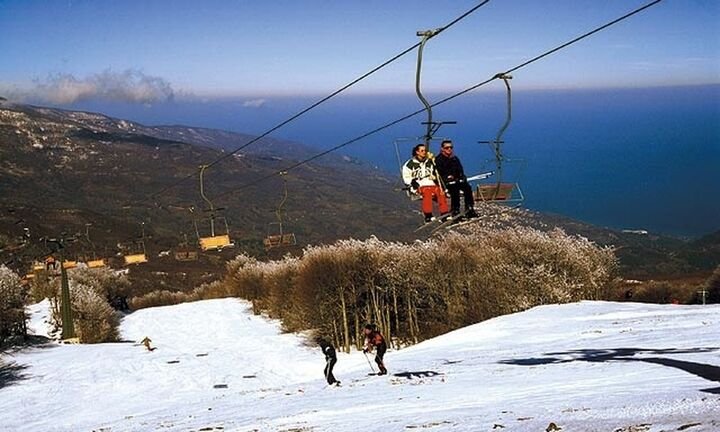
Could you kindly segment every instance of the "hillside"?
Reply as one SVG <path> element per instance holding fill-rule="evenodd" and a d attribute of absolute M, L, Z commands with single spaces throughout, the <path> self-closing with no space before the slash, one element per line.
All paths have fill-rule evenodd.
<path fill-rule="evenodd" d="M 92 245 L 78 243 L 68 254 L 94 253 L 111 258 L 118 252 L 118 245 L 140 236 L 140 223 L 145 222 L 148 252 L 154 257 L 162 251 L 176 248 L 186 233 L 192 242 L 195 235 L 193 220 L 197 220 L 207 236 L 207 220 L 201 220 L 203 205 L 196 175 L 199 163 L 213 161 L 249 138 L 244 135 L 181 127 L 149 127 L 96 114 L 23 106 L 0 108 L 0 189 L 7 192 L 0 195 L 0 258 L 23 271 L 29 266 L 30 257 L 41 255 L 46 249 L 37 241 L 42 237 L 84 233 L 89 223 Z M 348 237 L 366 237 L 373 234 L 394 239 L 405 239 L 415 225 L 415 219 L 402 195 L 394 191 L 394 179 L 381 172 L 342 156 L 331 156 L 292 171 L 287 177 L 288 197 L 285 207 L 285 230 L 296 234 L 300 246 Z M 240 188 L 245 184 L 271 174 L 311 154 L 313 149 L 302 145 L 267 139 L 229 158 L 206 173 L 206 192 L 210 198 L 223 194 L 214 204 L 223 208 L 238 248 L 215 256 L 203 255 L 203 264 L 209 272 L 220 270 L 224 260 L 241 250 L 264 257 L 262 239 L 277 230 L 275 212 L 283 194 L 283 181 L 276 176 L 255 187 Z M 196 176 L 155 198 L 149 196 L 191 174 Z M 168 258 L 154 272 L 172 272 L 174 263 Z M 19 252 L 25 228 L 32 240 Z M 383 215 L 382 224 L 375 223 L 376 215 Z"/>
<path fill-rule="evenodd" d="M 711 431 L 720 428 L 720 371 L 716 336 L 720 330 L 720 307 L 654 305 L 596 302 L 544 306 L 470 326 L 405 349 L 389 352 L 385 359 L 391 374 L 386 377 L 365 376 L 370 369 L 362 353 L 341 354 L 335 371 L 343 386 L 327 388 L 322 375 L 324 360 L 318 348 L 305 346 L 300 335 L 280 334 L 278 323 L 251 314 L 249 303 L 226 298 L 144 310 L 125 316 L 120 330 L 127 343 L 92 345 L 62 345 L 52 342 L 3 357 L 3 380 L 0 384 L 0 425 L 14 431 L 48 430 L 61 431 L 87 430 L 124 431 L 147 430 L 190 431 L 405 431 L 409 430 L 464 431 L 475 430 L 540 431 L 554 423 L 564 431 Z M 32 307 L 32 329 L 39 334 L 45 333 L 46 302 Z M 150 352 L 136 342 L 148 335 L 157 350 Z"/>
<path fill-rule="evenodd" d="M 283 194 L 283 181 L 276 176 L 251 187 L 243 186 L 317 153 L 316 149 L 302 144 L 265 138 L 207 171 L 206 191 L 225 212 L 237 248 L 214 254 L 202 254 L 199 262 L 180 263 L 160 252 L 176 250 L 186 234 L 192 244 L 195 240 L 193 221 L 199 221 L 202 232 L 207 233 L 207 220 L 202 220 L 202 203 L 196 176 L 154 198 L 149 195 L 198 172 L 198 164 L 217 159 L 253 139 L 248 135 L 186 126 L 148 126 L 99 114 L 4 103 L 0 108 L 0 191 L 0 261 L 24 273 L 34 258 L 48 251 L 39 239 L 67 233 L 83 240 L 69 246 L 68 256 L 93 255 L 108 257 L 115 268 L 122 265 L 118 252 L 141 234 L 140 223 L 145 222 L 147 252 L 154 258 L 149 264 L 131 269 L 131 277 L 139 292 L 160 288 L 185 290 L 218 277 L 224 267 L 224 261 L 241 251 L 263 258 L 277 258 L 286 253 L 299 253 L 304 245 L 331 242 L 341 238 L 366 238 L 372 234 L 384 240 L 411 241 L 430 232 L 414 233 L 418 222 L 417 203 L 411 203 L 397 189 L 398 179 L 357 160 L 334 153 L 290 172 L 287 177 L 288 197 L 284 222 L 286 231 L 296 233 L 297 247 L 264 252 L 262 239 L 277 230 L 275 212 Z M 691 242 L 660 235 L 623 233 L 558 216 L 491 205 L 481 207 L 482 219 L 475 224 L 529 225 L 543 230 L 560 227 L 573 234 L 582 235 L 602 245 L 614 245 L 625 278 L 686 277 L 705 278 L 720 261 L 720 237 L 716 234 Z"/>

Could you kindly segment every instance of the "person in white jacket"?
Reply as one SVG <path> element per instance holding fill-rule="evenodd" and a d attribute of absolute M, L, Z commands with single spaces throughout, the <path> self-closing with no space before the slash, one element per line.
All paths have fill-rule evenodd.
<path fill-rule="evenodd" d="M 422 211 L 425 218 L 425 222 L 430 222 L 433 218 L 433 200 L 437 201 L 441 217 L 440 219 L 449 217 L 449 209 L 445 193 L 439 185 L 437 171 L 434 162 L 428 155 L 427 145 L 423 144 L 418 144 L 413 147 L 412 158 L 405 163 L 402 170 L 403 181 L 409 187 L 411 192 L 422 196 Z"/>

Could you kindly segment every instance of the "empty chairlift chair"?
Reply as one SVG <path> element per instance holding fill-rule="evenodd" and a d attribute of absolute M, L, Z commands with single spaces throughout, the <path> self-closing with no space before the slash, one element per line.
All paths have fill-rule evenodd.
<path fill-rule="evenodd" d="M 281 172 L 280 174 L 283 179 L 283 196 L 275 212 L 277 220 L 277 222 L 268 223 L 268 231 L 267 236 L 262 240 L 266 250 L 282 247 L 289 247 L 297 244 L 297 240 L 294 233 L 288 233 L 284 231 L 283 216 L 284 209 L 283 209 L 288 197 L 288 190 L 287 185 L 286 172 Z"/>
<path fill-rule="evenodd" d="M 515 182 L 504 181 L 503 177 L 504 169 L 504 165 L 509 162 L 515 163 L 520 161 L 506 158 L 502 152 L 503 136 L 511 121 L 512 117 L 512 94 L 509 82 L 512 77 L 506 74 L 499 74 L 495 77 L 502 80 L 506 86 L 507 104 L 506 117 L 505 121 L 498 131 L 494 140 L 488 141 L 478 141 L 482 144 L 489 144 L 494 153 L 494 157 L 495 171 L 477 176 L 483 179 L 489 179 L 489 182 L 477 183 L 474 189 L 474 201 L 481 202 L 513 203 L 518 204 L 524 202 L 524 196 L 519 184 Z M 467 180 L 472 181 L 472 177 Z"/>
<path fill-rule="evenodd" d="M 123 254 L 124 266 L 147 263 L 148 259 L 144 240 L 145 238 L 144 222 L 141 222 L 141 236 L 131 243 L 126 245 L 127 252 Z"/>
<path fill-rule="evenodd" d="M 231 239 L 229 233 L 229 229 L 226 218 L 219 214 L 223 209 L 214 207 L 213 203 L 208 199 L 204 192 L 204 184 L 203 180 L 204 172 L 208 165 L 201 165 L 199 177 L 200 185 L 200 194 L 204 201 L 208 204 L 208 209 L 205 211 L 210 215 L 200 221 L 209 224 L 209 231 L 201 231 L 197 219 L 195 223 L 196 234 L 200 248 L 203 252 L 210 251 L 220 251 L 225 248 L 234 247 L 235 245 Z"/>
<path fill-rule="evenodd" d="M 174 257 L 176 261 L 185 262 L 193 261 L 197 261 L 199 256 L 198 251 L 193 247 L 189 246 L 187 235 L 183 233 L 184 240 L 176 249 L 174 253 Z"/>

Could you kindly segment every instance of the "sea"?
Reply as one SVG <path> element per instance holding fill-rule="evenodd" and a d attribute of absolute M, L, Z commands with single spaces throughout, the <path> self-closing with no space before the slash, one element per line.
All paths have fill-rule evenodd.
<path fill-rule="evenodd" d="M 640 230 L 686 238 L 694 238 L 720 230 L 720 85 L 608 89 L 514 90 L 512 94 L 512 119 L 502 138 L 502 180 L 519 184 L 526 208 L 559 214 L 609 228 Z M 261 134 L 319 99 L 321 96 L 290 96 L 203 98 L 195 97 L 148 105 L 100 102 L 80 102 L 62 108 L 96 111 L 150 125 L 183 125 L 221 129 L 250 134 Z M 274 137 L 304 143 L 322 150 L 337 146 L 423 108 L 413 93 L 355 94 L 339 95 L 271 134 Z M 451 138 L 468 175 L 497 170 L 495 153 L 485 141 L 494 140 L 507 115 L 507 94 L 500 87 L 496 90 L 467 94 L 433 108 L 433 120 L 457 123 L 443 125 L 434 136 Z M 425 132 L 426 113 L 420 114 L 337 150 L 338 154 L 362 159 L 393 175 L 399 175 L 399 164 L 410 156 L 411 147 Z M 427 94 L 431 102 L 442 100 L 451 92 Z"/>

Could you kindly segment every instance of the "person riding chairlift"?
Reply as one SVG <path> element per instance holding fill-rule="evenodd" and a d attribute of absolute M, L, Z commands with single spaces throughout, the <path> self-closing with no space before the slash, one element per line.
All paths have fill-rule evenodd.
<path fill-rule="evenodd" d="M 409 187 L 411 192 L 422 196 L 422 210 L 426 223 L 433 220 L 433 201 L 437 201 L 440 213 L 441 220 L 445 220 L 450 216 L 447 201 L 444 192 L 440 186 L 437 175 L 437 170 L 432 158 L 428 157 L 428 152 L 426 144 L 417 144 L 412 151 L 412 158 L 405 163 L 402 170 L 403 182 Z"/>

